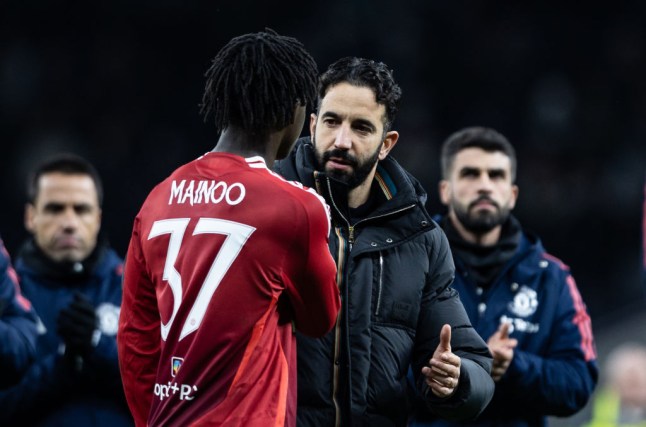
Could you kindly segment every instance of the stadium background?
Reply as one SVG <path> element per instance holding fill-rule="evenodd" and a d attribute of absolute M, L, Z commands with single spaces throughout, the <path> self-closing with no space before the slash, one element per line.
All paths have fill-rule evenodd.
<path fill-rule="evenodd" d="M 104 179 L 105 195 L 103 228 L 115 248 L 124 255 L 134 215 L 150 189 L 176 167 L 213 148 L 217 137 L 211 123 L 204 123 L 198 113 L 204 82 L 203 75 L 216 51 L 233 36 L 269 27 L 303 41 L 323 70 L 341 56 L 363 56 L 388 63 L 404 91 L 402 105 L 395 126 L 402 136 L 392 155 L 419 178 L 429 193 L 428 210 L 442 212 L 437 195 L 439 145 L 448 134 L 466 125 L 483 125 L 497 128 L 513 142 L 518 150 L 520 198 L 515 212 L 525 226 L 539 234 L 548 250 L 566 262 L 571 268 L 593 319 L 601 357 L 617 341 L 646 339 L 643 328 L 646 307 L 643 239 L 646 141 L 646 2 L 632 1 L 578 5 L 565 2 L 418 1 L 352 0 L 327 2 L 195 1 L 147 0 L 106 2 L 7 0 L 0 3 L 0 177 L 1 187 L 0 234 L 13 255 L 26 235 L 22 223 L 26 174 L 35 161 L 56 151 L 75 151 L 95 163 Z"/>

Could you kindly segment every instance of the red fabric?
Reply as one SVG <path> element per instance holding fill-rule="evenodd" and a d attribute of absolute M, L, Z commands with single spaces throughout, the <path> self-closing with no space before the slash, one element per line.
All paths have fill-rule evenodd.
<path fill-rule="evenodd" d="M 268 170 L 261 158 L 245 158 L 223 153 L 209 153 L 177 170 L 151 192 L 136 218 L 125 265 L 123 298 L 119 328 L 118 345 L 123 382 L 129 405 L 138 426 L 220 426 L 295 426 L 296 396 L 296 346 L 292 325 L 308 335 L 321 336 L 332 328 L 341 304 L 335 280 L 336 267 L 328 249 L 329 217 L 324 201 L 312 191 L 284 180 Z"/>

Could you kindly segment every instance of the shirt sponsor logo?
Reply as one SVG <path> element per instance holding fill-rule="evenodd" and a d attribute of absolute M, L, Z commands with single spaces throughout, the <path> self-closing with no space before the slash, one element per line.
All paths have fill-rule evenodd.
<path fill-rule="evenodd" d="M 171 362 L 171 376 L 174 377 L 176 376 L 180 368 L 184 361 L 184 359 L 179 357 L 172 357 Z"/>
<path fill-rule="evenodd" d="M 514 332 L 535 333 L 539 332 L 539 324 L 530 322 L 520 318 L 512 318 L 502 315 L 500 321 L 502 323 L 510 323 L 509 334 Z"/>
<path fill-rule="evenodd" d="M 189 401 L 195 399 L 194 393 L 198 390 L 197 386 L 193 385 L 183 384 L 179 384 L 176 382 L 168 381 L 167 384 L 160 384 L 156 383 L 154 387 L 154 395 L 158 397 L 162 401 L 167 398 L 176 396 L 179 391 L 179 396 L 178 396 L 180 400 L 187 400 Z"/>
<path fill-rule="evenodd" d="M 194 394 L 198 390 L 197 386 L 188 384 L 181 384 L 173 381 L 169 381 L 165 384 L 156 383 L 154 386 L 154 395 L 158 397 L 162 401 L 167 398 L 178 396 L 180 400 L 192 400 L 195 398 Z M 180 357 L 171 357 L 171 376 L 175 378 L 184 362 L 184 359 Z"/>
<path fill-rule="evenodd" d="M 168 204 L 184 204 L 188 203 L 192 206 L 195 204 L 216 204 L 224 201 L 226 203 L 230 205 L 236 205 L 240 203 L 244 200 L 246 193 L 246 189 L 242 183 L 235 183 L 229 184 L 223 181 L 207 180 L 183 180 L 180 182 L 173 180 L 171 184 L 171 189 Z"/>

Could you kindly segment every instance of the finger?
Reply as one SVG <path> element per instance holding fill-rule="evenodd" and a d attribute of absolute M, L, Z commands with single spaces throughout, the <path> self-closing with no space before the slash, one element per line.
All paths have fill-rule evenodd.
<path fill-rule="evenodd" d="M 444 378 L 449 377 L 458 378 L 460 371 L 459 367 L 453 364 L 449 364 L 440 362 L 433 360 L 430 364 L 430 368 L 432 373 L 435 377 L 439 377 Z"/>
<path fill-rule="evenodd" d="M 502 322 L 499 328 L 500 336 L 501 339 L 507 339 L 509 336 L 510 323 L 508 322 Z"/>
<path fill-rule="evenodd" d="M 444 324 L 441 330 L 440 337 L 440 343 L 439 347 L 443 350 L 441 351 L 446 351 L 450 352 L 451 350 L 451 343 L 450 345 L 451 337 L 451 326 L 448 324 Z"/>
<path fill-rule="evenodd" d="M 433 393 L 437 396 L 443 398 L 452 395 L 455 389 L 451 387 L 447 387 L 441 384 L 434 381 L 432 381 L 429 383 L 427 382 Z"/>

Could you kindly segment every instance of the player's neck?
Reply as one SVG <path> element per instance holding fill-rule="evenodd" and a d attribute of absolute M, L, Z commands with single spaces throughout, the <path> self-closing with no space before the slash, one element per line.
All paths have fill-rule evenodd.
<path fill-rule="evenodd" d="M 216 145 L 212 151 L 215 152 L 223 152 L 241 156 L 245 158 L 259 156 L 263 158 L 268 166 L 272 165 L 276 156 L 275 150 L 270 142 L 271 138 L 267 136 L 255 135 L 248 132 L 232 129 L 225 129 L 222 133 Z"/>

